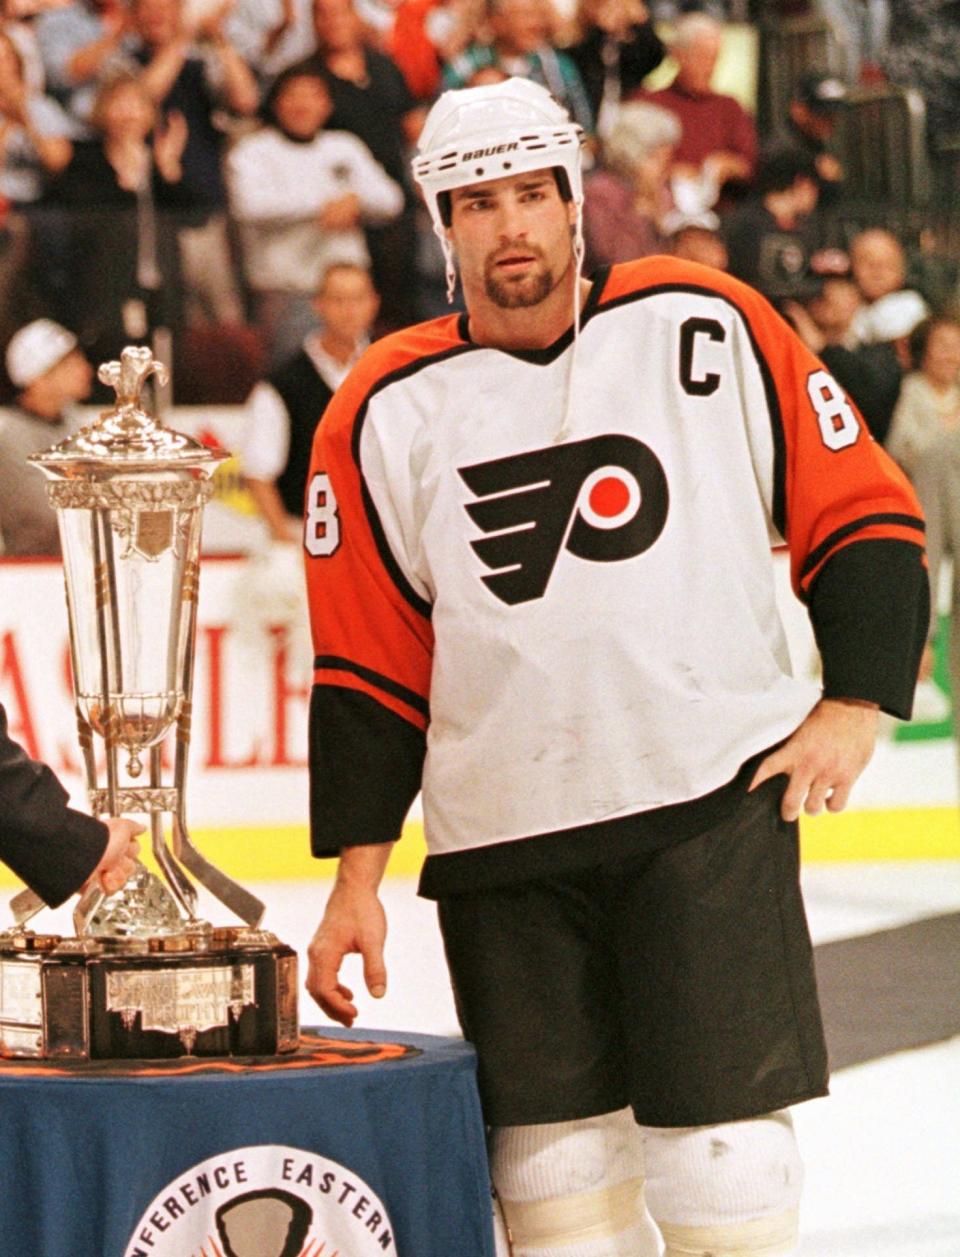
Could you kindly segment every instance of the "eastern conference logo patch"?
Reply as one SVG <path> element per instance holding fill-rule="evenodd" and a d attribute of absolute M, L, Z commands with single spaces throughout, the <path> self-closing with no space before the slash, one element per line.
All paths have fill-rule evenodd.
<path fill-rule="evenodd" d="M 606 435 L 515 455 L 459 469 L 460 476 L 478 500 L 464 505 L 471 519 L 487 536 L 470 544 L 491 573 L 480 578 L 501 601 L 513 605 L 543 597 L 561 550 L 594 562 L 613 562 L 634 557 L 651 547 L 663 531 L 670 503 L 665 471 L 651 448 L 635 438 L 621 435 Z"/>
<path fill-rule="evenodd" d="M 235 1149 L 200 1163 L 177 1177 L 155 1197 L 138 1223 L 123 1257 L 335 1257 L 380 1257 L 397 1252 L 387 1211 L 375 1193 L 353 1172 L 338 1163 L 304 1150 L 280 1145 L 257 1145 Z"/>

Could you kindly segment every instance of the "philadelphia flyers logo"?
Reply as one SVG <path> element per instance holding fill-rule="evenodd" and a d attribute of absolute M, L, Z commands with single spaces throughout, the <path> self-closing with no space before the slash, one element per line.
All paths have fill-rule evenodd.
<path fill-rule="evenodd" d="M 469 517 L 486 536 L 469 544 L 491 573 L 480 578 L 500 601 L 513 605 L 543 597 L 561 550 L 592 562 L 614 562 L 635 557 L 654 545 L 666 524 L 669 502 L 667 480 L 659 459 L 648 446 L 633 437 L 607 435 L 519 454 L 459 469 L 459 474 L 478 500 L 464 504 Z"/>

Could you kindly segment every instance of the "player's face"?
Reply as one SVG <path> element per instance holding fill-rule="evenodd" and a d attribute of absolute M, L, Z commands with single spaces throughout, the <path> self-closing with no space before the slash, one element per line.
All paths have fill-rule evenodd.
<path fill-rule="evenodd" d="M 573 258 L 571 230 L 575 217 L 574 207 L 561 198 L 553 171 L 542 170 L 476 184 L 452 191 L 450 236 L 458 258 L 467 303 L 481 293 L 501 309 L 532 308 L 543 302 L 568 274 Z"/>

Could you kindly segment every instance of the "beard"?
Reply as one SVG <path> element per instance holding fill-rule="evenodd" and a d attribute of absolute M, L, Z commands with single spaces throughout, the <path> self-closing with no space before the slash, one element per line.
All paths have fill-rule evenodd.
<path fill-rule="evenodd" d="M 500 277 L 488 269 L 485 274 L 485 291 L 490 300 L 503 309 L 527 308 L 540 304 L 555 287 L 552 271 L 548 268 L 544 267 L 522 277 L 511 279 Z"/>
<path fill-rule="evenodd" d="M 498 260 L 504 256 L 506 250 L 500 249 L 487 260 L 484 269 L 484 284 L 487 297 L 502 309 L 513 309 L 533 307 L 541 303 L 554 289 L 563 277 L 555 278 L 553 270 L 544 262 L 542 250 L 525 243 L 518 249 L 512 250 L 532 255 L 536 260 L 535 267 L 522 276 L 500 276 L 496 270 Z"/>

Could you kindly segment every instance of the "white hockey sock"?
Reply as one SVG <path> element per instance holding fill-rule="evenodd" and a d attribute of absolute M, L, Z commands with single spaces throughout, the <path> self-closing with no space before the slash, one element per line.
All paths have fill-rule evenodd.
<path fill-rule="evenodd" d="M 662 1129 L 644 1128 L 643 1137 L 648 1178 L 647 1183 L 649 1206 L 666 1240 L 666 1257 L 785 1257 L 797 1251 L 798 1208 L 803 1174 L 789 1113 L 777 1112 L 758 1118 L 703 1127 Z"/>
<path fill-rule="evenodd" d="M 497 1128 L 492 1132 L 491 1153 L 494 1180 L 511 1235 L 513 1257 L 659 1257 L 659 1238 L 643 1207 L 642 1140 L 629 1109 L 600 1117 L 561 1123 Z"/>

